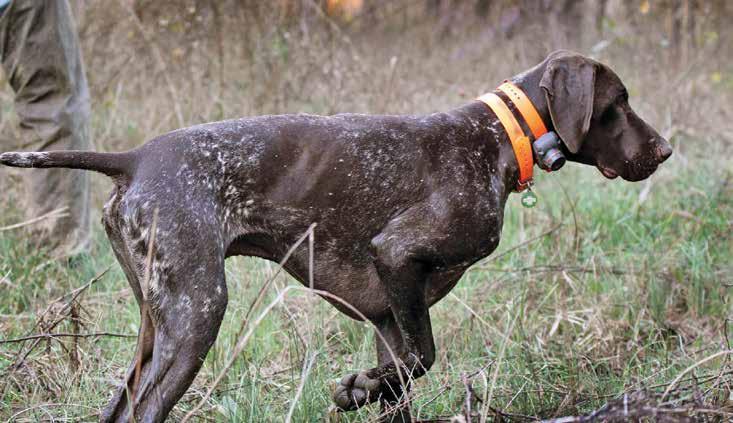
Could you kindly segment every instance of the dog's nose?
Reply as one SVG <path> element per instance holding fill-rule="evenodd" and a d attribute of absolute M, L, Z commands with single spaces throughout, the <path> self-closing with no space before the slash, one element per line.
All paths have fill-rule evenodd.
<path fill-rule="evenodd" d="M 672 152 L 672 148 L 668 141 L 662 138 L 658 138 L 656 141 L 655 153 L 660 163 L 664 161 L 671 156 Z"/>

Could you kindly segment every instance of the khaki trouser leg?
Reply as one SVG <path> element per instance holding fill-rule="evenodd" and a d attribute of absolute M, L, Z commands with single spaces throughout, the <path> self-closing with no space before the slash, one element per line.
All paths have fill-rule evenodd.
<path fill-rule="evenodd" d="M 36 151 L 47 150 L 88 150 L 91 146 L 89 138 L 89 94 L 78 40 L 68 2 L 64 0 L 13 0 L 0 19 L 0 56 L 6 76 L 15 93 L 15 107 L 20 119 L 22 138 L 16 144 L 0 146 L 0 150 L 20 149 Z M 68 216 L 56 219 L 47 219 L 32 227 L 40 244 L 53 247 L 57 256 L 71 255 L 87 249 L 90 234 L 89 217 L 89 178 L 83 171 L 53 170 L 30 170 L 23 172 L 25 193 L 24 206 L 28 218 L 37 217 L 61 207 L 68 207 Z"/>

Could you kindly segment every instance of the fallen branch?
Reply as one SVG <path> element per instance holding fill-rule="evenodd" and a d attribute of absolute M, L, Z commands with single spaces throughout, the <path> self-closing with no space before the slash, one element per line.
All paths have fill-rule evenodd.
<path fill-rule="evenodd" d="M 47 219 L 68 217 L 70 215 L 67 212 L 69 208 L 67 207 L 61 207 L 63 208 L 56 209 L 42 215 L 23 222 L 3 227 L 0 227 L 0 232 L 12 230 L 17 229 L 34 224 Z"/>
<path fill-rule="evenodd" d="M 582 416 L 569 416 L 543 420 L 539 423 L 571 423 L 641 421 L 645 418 L 650 418 L 657 422 L 667 423 L 709 421 L 708 419 L 701 420 L 695 416 L 718 416 L 723 417 L 730 421 L 733 413 L 723 408 L 715 409 L 701 404 L 675 405 L 664 403 L 664 397 L 645 390 L 629 394 L 625 394 L 621 397 L 607 403 L 603 406 L 589 414 Z"/>
<path fill-rule="evenodd" d="M 488 270 L 493 272 L 512 273 L 530 272 L 535 273 L 548 273 L 559 272 L 582 273 L 596 273 L 599 271 L 619 276 L 622 275 L 633 274 L 633 272 L 609 267 L 602 267 L 590 268 L 579 266 L 546 265 L 545 265 L 536 265 L 517 268 L 484 267 L 482 267 L 482 270 Z"/>
<path fill-rule="evenodd" d="M 64 320 L 68 317 L 67 314 L 71 306 L 83 292 L 107 274 L 111 267 L 110 265 L 102 272 L 93 278 L 84 285 L 74 290 L 70 293 L 65 294 L 51 302 L 41 315 L 37 319 L 32 331 L 39 329 L 47 333 L 52 330 Z M 6 368 L 9 373 L 20 366 L 41 341 L 43 339 L 47 339 L 47 337 L 36 337 L 28 340 L 35 340 L 28 349 L 24 351 L 24 345 L 22 345 L 17 354 L 15 359 L 11 365 Z M 64 299 L 68 294 L 72 298 L 58 311 L 57 311 L 51 324 L 41 327 L 44 317 L 50 312 L 54 305 Z"/>
<path fill-rule="evenodd" d="M 123 334 L 108 332 L 97 332 L 95 333 L 76 334 L 74 333 L 49 333 L 37 334 L 19 338 L 0 340 L 0 344 L 5 344 L 22 342 L 30 340 L 39 339 L 51 338 L 66 337 L 77 338 L 100 337 L 104 336 L 109 337 L 134 338 L 138 336 L 136 335 Z"/>
<path fill-rule="evenodd" d="M 558 223 L 558 224 L 544 232 L 526 240 L 514 246 L 495 255 L 489 257 L 484 260 L 479 264 L 468 269 L 468 271 L 483 270 L 486 264 L 492 261 L 494 261 L 518 249 L 531 243 L 541 239 L 551 234 L 563 226 L 564 226 L 564 223 Z"/>
<path fill-rule="evenodd" d="M 714 359 L 719 357 L 728 355 L 733 354 L 733 350 L 724 350 L 707 357 L 690 366 L 678 375 L 670 384 L 666 389 L 663 394 L 661 400 L 663 401 L 681 379 L 688 373 L 703 364 Z"/>

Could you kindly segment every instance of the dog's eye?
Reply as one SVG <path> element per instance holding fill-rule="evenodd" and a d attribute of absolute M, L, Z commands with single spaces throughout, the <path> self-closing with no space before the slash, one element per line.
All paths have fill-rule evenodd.
<path fill-rule="evenodd" d="M 607 125 L 613 122 L 618 116 L 618 114 L 614 105 L 608 106 L 601 116 L 600 120 L 602 125 Z"/>

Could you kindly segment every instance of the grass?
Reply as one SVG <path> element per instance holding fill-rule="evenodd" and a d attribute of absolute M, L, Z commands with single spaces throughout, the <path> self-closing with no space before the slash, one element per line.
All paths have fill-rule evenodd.
<path fill-rule="evenodd" d="M 439 358 L 432 370 L 415 384 L 413 410 L 422 419 L 460 415 L 466 402 L 465 375 L 478 396 L 491 399 L 491 406 L 507 413 L 545 418 L 587 413 L 620 394 L 645 388 L 661 392 L 683 369 L 712 354 L 730 348 L 726 338 L 733 336 L 725 320 L 730 316 L 733 196 L 733 163 L 728 159 L 714 162 L 682 150 L 685 156 L 675 155 L 647 183 L 607 182 L 596 170 L 571 164 L 557 174 L 541 176 L 537 189 L 540 204 L 532 210 L 522 209 L 516 195 L 510 199 L 501 243 L 495 255 L 472 267 L 452 293 L 431 310 Z M 289 296 L 269 313 L 200 415 L 216 421 L 281 421 L 288 413 L 300 383 L 304 388 L 293 409 L 293 421 L 322 421 L 329 413 L 332 384 L 345 373 L 374 366 L 374 335 L 366 324 L 351 321 L 320 300 L 298 293 Z M 79 297 L 76 322 L 66 318 L 54 331 L 63 332 L 136 334 L 138 319 L 137 306 L 100 228 L 96 227 L 93 250 L 70 267 L 50 260 L 46 251 L 33 247 L 20 232 L 0 231 L 0 274 L 1 278 L 0 327 L 5 340 L 39 332 L 34 326 L 52 300 L 81 286 L 110 265 L 111 271 Z M 0 344 L 0 418 L 33 421 L 43 419 L 94 420 L 133 356 L 134 338 L 99 337 L 80 339 L 74 348 L 73 338 L 42 341 L 17 369 L 9 369 L 23 344 Z M 173 413 L 177 420 L 195 405 L 230 356 L 240 324 L 260 286 L 275 271 L 275 263 L 239 258 L 227 262 L 230 304 L 217 341 L 194 384 Z M 723 357 L 704 364 L 692 371 L 709 396 L 730 396 L 731 372 Z M 376 418 L 378 406 L 341 416 L 341 421 L 362 421 Z M 265 305 L 294 280 L 280 275 L 267 295 Z M 16 222 L 20 216 L 9 208 L 0 225 Z M 302 378 L 304 362 L 314 362 L 306 378 Z M 709 145 L 716 157 L 726 157 L 718 146 Z M 705 380 L 725 370 L 723 379 Z M 682 388 L 690 387 L 690 381 L 683 379 Z"/>

